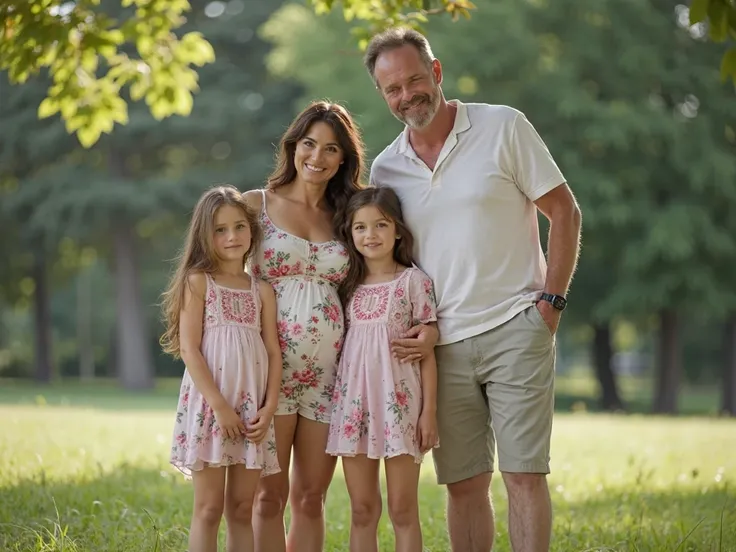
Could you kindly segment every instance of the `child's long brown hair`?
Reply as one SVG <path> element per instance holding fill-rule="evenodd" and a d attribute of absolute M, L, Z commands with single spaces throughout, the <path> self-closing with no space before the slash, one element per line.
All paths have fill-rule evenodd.
<path fill-rule="evenodd" d="M 188 228 L 184 247 L 177 259 L 177 267 L 166 290 L 162 295 L 162 308 L 166 330 L 159 340 L 163 350 L 178 359 L 180 352 L 179 328 L 181 311 L 183 306 L 185 287 L 190 275 L 196 273 L 212 273 L 218 270 L 219 262 L 213 243 L 215 214 L 220 207 L 229 205 L 242 210 L 250 228 L 251 236 L 251 243 L 243 258 L 243 268 L 250 255 L 254 252 L 261 240 L 262 233 L 257 214 L 246 203 L 241 193 L 233 186 L 216 186 L 205 192 L 199 200 L 195 208 Z"/>
<path fill-rule="evenodd" d="M 354 194 L 349 201 L 346 210 L 341 232 L 341 238 L 347 246 L 350 262 L 348 272 L 340 287 L 339 291 L 342 302 L 346 305 L 359 285 L 364 282 L 367 271 L 364 257 L 359 253 L 352 237 L 352 231 L 353 217 L 358 210 L 367 206 L 374 206 L 387 218 L 395 223 L 398 238 L 393 249 L 393 257 L 396 262 L 407 267 L 413 265 L 413 258 L 412 254 L 414 241 L 411 233 L 404 222 L 400 200 L 392 188 L 388 187 L 377 187 L 362 190 Z"/>

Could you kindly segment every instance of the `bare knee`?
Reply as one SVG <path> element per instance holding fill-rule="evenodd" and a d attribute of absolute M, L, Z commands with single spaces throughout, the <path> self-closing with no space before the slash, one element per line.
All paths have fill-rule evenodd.
<path fill-rule="evenodd" d="M 377 499 L 363 500 L 364 499 L 351 501 L 351 524 L 357 527 L 377 527 L 380 519 L 382 507 L 380 497 L 380 495 Z"/>
<path fill-rule="evenodd" d="M 253 511 L 253 500 L 230 500 L 225 507 L 225 518 L 229 524 L 250 525 Z"/>
<path fill-rule="evenodd" d="M 402 496 L 389 497 L 388 506 L 389 516 L 392 522 L 395 527 L 409 527 L 419 522 L 417 496 L 404 495 Z"/>
<path fill-rule="evenodd" d="M 458 508 L 471 509 L 476 508 L 478 504 L 484 504 L 490 501 L 489 495 L 491 478 L 491 473 L 485 473 L 447 485 L 448 494 L 450 505 L 454 508 Z"/>
<path fill-rule="evenodd" d="M 305 489 L 298 491 L 294 491 L 292 497 L 292 506 L 295 511 L 309 518 L 317 519 L 322 517 L 323 513 L 326 496 L 325 490 L 319 489 Z"/>
<path fill-rule="evenodd" d="M 503 477 L 509 496 L 527 495 L 536 493 L 547 488 L 546 474 L 524 473 L 514 473 L 504 472 Z"/>
<path fill-rule="evenodd" d="M 288 481 L 283 485 L 261 485 L 256 493 L 255 500 L 255 513 L 260 517 L 268 519 L 282 517 L 285 510 L 288 498 Z"/>
<path fill-rule="evenodd" d="M 195 501 L 193 515 L 196 520 L 205 525 L 212 526 L 217 526 L 221 521 L 224 509 L 223 500 L 218 500 L 207 500 Z"/>

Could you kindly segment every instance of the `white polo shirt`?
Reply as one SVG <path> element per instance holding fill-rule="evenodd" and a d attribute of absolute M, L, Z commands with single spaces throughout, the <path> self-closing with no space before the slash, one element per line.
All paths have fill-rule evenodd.
<path fill-rule="evenodd" d="M 370 179 L 372 186 L 391 186 L 401 199 L 405 220 L 415 238 L 415 262 L 434 282 L 438 305 L 439 345 L 450 344 L 482 333 L 504 323 L 534 303 L 545 285 L 546 263 L 540 242 L 536 207 L 532 202 L 566 181 L 543 141 L 522 112 L 506 106 L 468 103 L 452 100 L 457 109 L 454 126 L 441 151 L 433 172 L 418 157 L 409 143 L 406 129 L 373 161 Z"/>

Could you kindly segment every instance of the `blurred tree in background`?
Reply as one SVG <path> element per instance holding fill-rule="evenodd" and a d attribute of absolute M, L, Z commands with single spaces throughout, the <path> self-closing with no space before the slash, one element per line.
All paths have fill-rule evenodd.
<path fill-rule="evenodd" d="M 722 410 L 736 415 L 736 217 L 736 108 L 733 86 L 720 77 L 732 56 L 725 43 L 732 36 L 732 5 L 723 0 L 685 4 L 599 0 L 593 3 L 493 1 L 480 6 L 447 0 L 250 2 L 244 0 L 141 3 L 85 0 L 74 3 L 49 1 L 0 2 L 0 69 L 0 167 L 0 375 L 35 375 L 40 382 L 60 375 L 115 376 L 130 390 L 151 387 L 154 375 L 179 375 L 183 367 L 158 353 L 158 302 L 191 209 L 202 190 L 215 182 L 229 182 L 244 190 L 261 186 L 273 160 L 274 146 L 294 114 L 313 98 L 328 98 L 345 104 L 358 120 L 372 158 L 401 131 L 363 69 L 361 47 L 371 32 L 393 23 L 421 25 L 443 65 L 446 97 L 510 105 L 525 112 L 548 144 L 581 203 L 584 214 L 583 250 L 560 337 L 560 371 L 579 365 L 592 368 L 600 385 L 600 407 L 613 411 L 627 407 L 616 377 L 624 372 L 653 378 L 654 411 L 678 412 L 678 390 L 685 384 L 720 384 Z M 56 101 L 62 115 L 38 119 L 38 108 Z M 71 35 L 71 45 L 58 41 L 66 24 L 86 32 Z M 115 77 L 114 59 L 132 71 Z M 141 31 L 153 23 L 152 44 Z M 173 65 L 161 64 L 161 56 L 178 59 Z M 123 123 L 107 134 L 113 120 Z M 182 46 L 186 36 L 197 47 Z"/>

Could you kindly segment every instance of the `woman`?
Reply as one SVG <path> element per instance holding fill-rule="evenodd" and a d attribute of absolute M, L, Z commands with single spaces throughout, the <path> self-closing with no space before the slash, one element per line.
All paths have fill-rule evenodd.
<path fill-rule="evenodd" d="M 364 165 L 364 152 L 361 137 L 349 113 L 341 106 L 324 102 L 314 102 L 298 115 L 282 138 L 275 171 L 269 178 L 265 190 L 253 190 L 245 194 L 246 201 L 259 212 L 264 235 L 248 268 L 250 273 L 272 283 L 277 299 L 279 337 L 283 358 L 283 375 L 278 407 L 274 419 L 280 473 L 262 479 L 256 498 L 253 521 L 257 552 L 297 551 L 302 552 L 322 551 L 324 542 L 324 506 L 326 494 L 334 471 L 336 458 L 325 454 L 331 410 L 331 402 L 338 357 L 343 338 L 343 311 L 336 289 L 347 273 L 348 254 L 337 233 L 348 200 L 359 189 Z M 288 538 L 284 536 L 284 512 L 288 497 L 291 507 L 291 522 Z M 293 476 L 290 484 L 288 472 L 293 448 Z"/>

